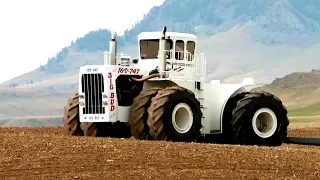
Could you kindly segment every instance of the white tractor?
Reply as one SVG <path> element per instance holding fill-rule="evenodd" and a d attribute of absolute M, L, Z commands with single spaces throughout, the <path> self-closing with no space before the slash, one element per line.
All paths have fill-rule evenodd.
<path fill-rule="evenodd" d="M 162 32 L 143 32 L 138 35 L 139 58 L 131 60 L 130 56 L 123 55 L 117 56 L 116 34 L 112 34 L 109 52 L 104 52 L 104 59 L 105 65 L 88 65 L 80 68 L 79 83 L 79 90 L 74 96 L 69 98 L 64 110 L 63 122 L 66 134 L 84 136 L 97 136 L 127 138 L 132 136 L 138 140 L 196 141 L 202 138 L 215 138 L 211 135 L 220 135 L 234 143 L 252 145 L 281 145 L 287 136 L 287 127 L 289 123 L 287 116 L 287 111 L 280 99 L 269 93 L 250 91 L 254 86 L 253 79 L 247 78 L 240 84 L 224 84 L 217 80 L 208 83 L 204 81 L 206 74 L 206 60 L 203 53 L 196 54 L 197 37 L 193 34 L 166 32 L 166 26 Z"/>

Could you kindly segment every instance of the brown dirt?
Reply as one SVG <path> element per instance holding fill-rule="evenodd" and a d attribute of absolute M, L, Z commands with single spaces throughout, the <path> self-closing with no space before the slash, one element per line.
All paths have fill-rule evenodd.
<path fill-rule="evenodd" d="M 315 146 L 289 145 L 285 144 L 279 147 L 264 147 L 208 144 L 192 143 L 179 143 L 152 141 L 145 141 L 130 139 L 119 139 L 84 137 L 65 137 L 61 127 L 53 128 L 15 128 L 1 127 L 0 132 L 0 179 L 107 179 L 320 179 L 320 149 Z M 299 136 L 320 137 L 320 128 L 307 129 L 303 128 L 289 128 L 289 136 Z"/>

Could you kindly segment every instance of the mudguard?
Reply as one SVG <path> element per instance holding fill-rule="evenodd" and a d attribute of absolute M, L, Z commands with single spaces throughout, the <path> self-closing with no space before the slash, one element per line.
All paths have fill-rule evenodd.
<path fill-rule="evenodd" d="M 204 127 L 202 129 L 202 134 L 217 134 L 222 133 L 222 122 L 224 109 L 226 104 L 230 98 L 240 93 L 249 91 L 256 86 L 254 83 L 252 78 L 245 78 L 241 84 L 222 84 L 218 81 L 212 81 L 209 83 L 204 83 L 203 88 L 202 95 L 200 91 L 198 95 L 204 97 L 203 106 L 204 106 L 203 113 L 204 119 L 202 123 Z"/>

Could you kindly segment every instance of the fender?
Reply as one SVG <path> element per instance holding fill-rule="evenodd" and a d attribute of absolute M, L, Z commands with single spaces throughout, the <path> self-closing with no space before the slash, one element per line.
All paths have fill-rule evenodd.
<path fill-rule="evenodd" d="M 220 84 L 220 81 L 214 80 L 209 83 L 204 83 L 203 92 L 204 102 L 204 109 L 203 116 L 205 117 L 202 123 L 203 125 L 202 133 L 207 134 L 218 134 L 222 133 L 222 125 L 223 113 L 225 109 L 226 104 L 229 99 L 240 93 L 249 91 L 256 86 L 254 83 L 252 78 L 245 78 L 241 84 Z"/>
<path fill-rule="evenodd" d="M 250 89 L 256 88 L 254 87 L 258 87 L 257 86 L 254 82 L 253 78 L 244 78 L 241 84 L 239 84 L 239 87 L 230 95 L 228 97 L 225 101 L 221 110 L 220 125 L 220 132 L 223 133 L 222 130 L 223 115 L 225 108 L 226 105 L 229 100 L 238 94 L 242 93 L 243 92 L 248 92 L 252 90 Z"/>

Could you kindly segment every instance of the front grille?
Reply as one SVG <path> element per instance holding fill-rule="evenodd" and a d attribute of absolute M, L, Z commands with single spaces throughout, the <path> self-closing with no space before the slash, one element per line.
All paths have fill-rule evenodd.
<path fill-rule="evenodd" d="M 82 92 L 84 93 L 85 99 L 85 107 L 83 110 L 83 114 L 103 114 L 105 113 L 105 109 L 102 105 L 102 94 L 104 90 L 104 79 L 102 74 L 83 74 L 81 78 L 82 84 Z"/>

